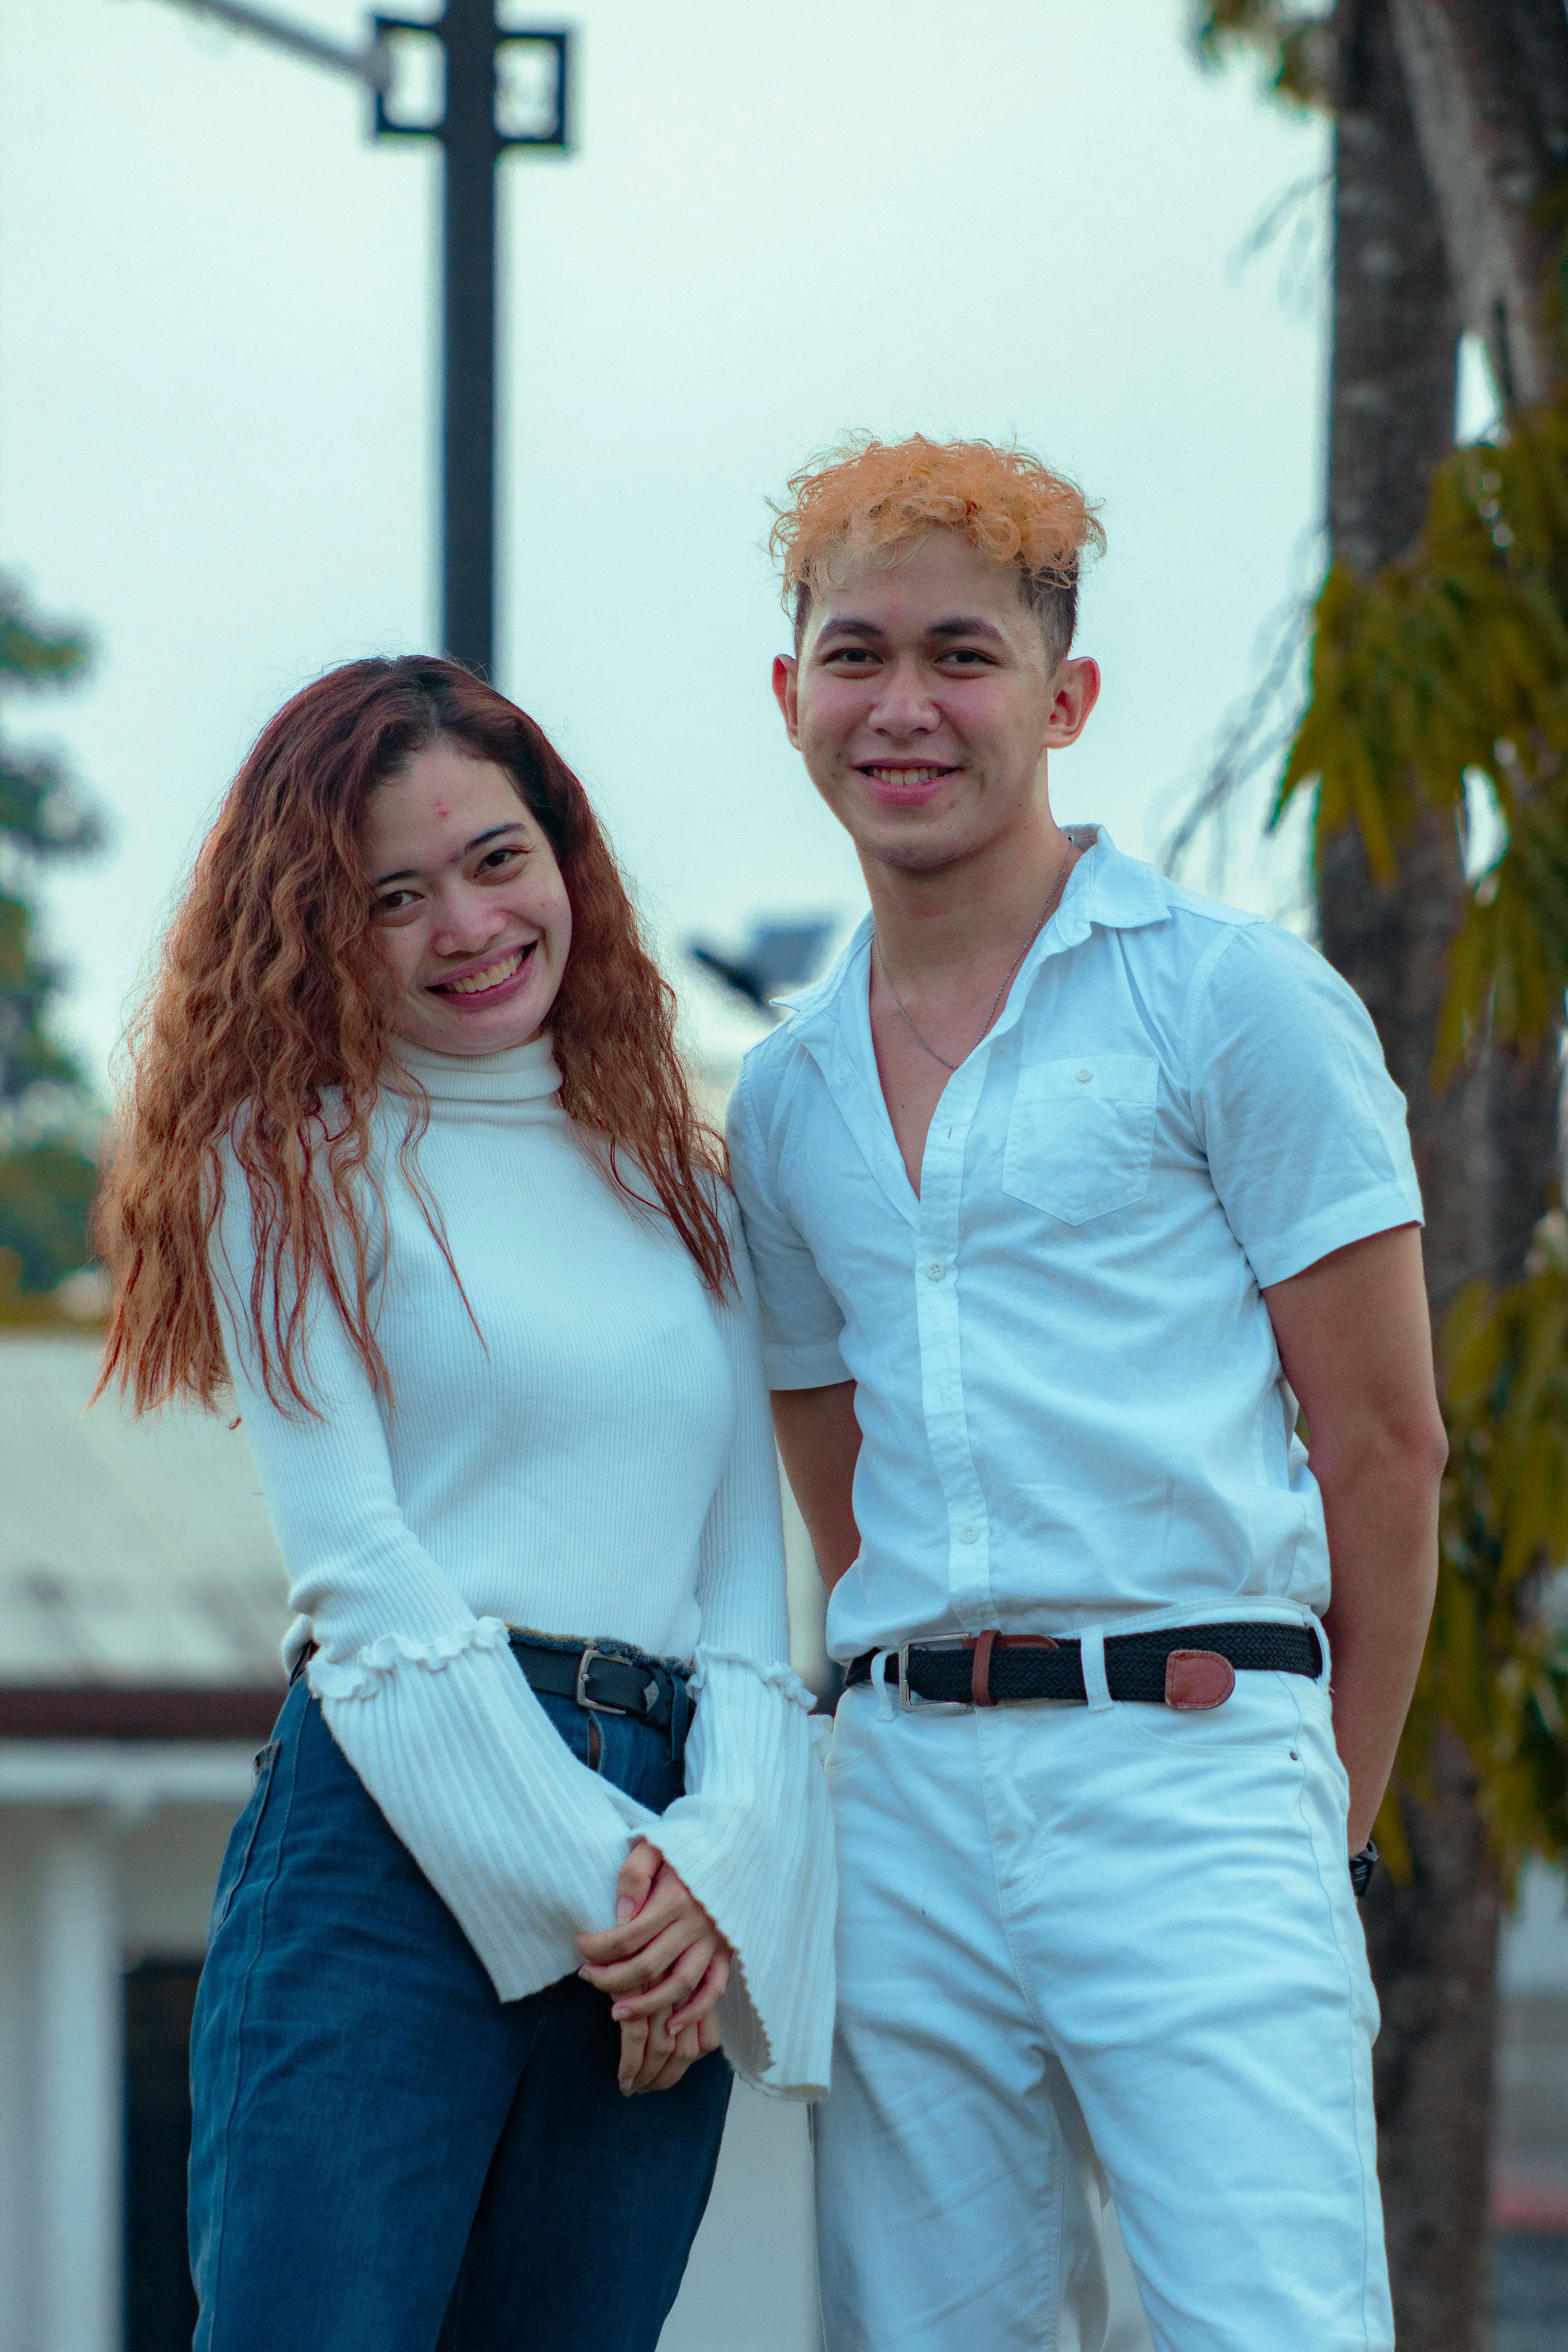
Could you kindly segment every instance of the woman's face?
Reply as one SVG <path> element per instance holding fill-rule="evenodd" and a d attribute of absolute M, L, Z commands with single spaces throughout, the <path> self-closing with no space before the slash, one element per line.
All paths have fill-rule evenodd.
<path fill-rule="evenodd" d="M 572 908 L 550 842 L 504 769 L 442 740 L 416 753 L 395 777 L 372 790 L 361 825 L 361 845 L 378 943 L 398 990 L 392 1025 L 398 1035 L 425 1049 L 457 1055 L 483 1055 L 531 1041 L 548 1019 L 565 965 L 572 935 Z"/>

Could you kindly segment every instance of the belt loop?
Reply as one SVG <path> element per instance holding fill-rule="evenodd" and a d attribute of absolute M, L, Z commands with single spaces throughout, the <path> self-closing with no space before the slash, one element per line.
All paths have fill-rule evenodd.
<path fill-rule="evenodd" d="M 1088 1707 L 1090 1712 L 1109 1710 L 1113 1704 L 1107 1679 L 1105 1654 L 1105 1636 L 1102 1629 L 1095 1628 L 1081 1633 L 1079 1636 L 1080 1663 Z"/>
<path fill-rule="evenodd" d="M 878 1702 L 878 1721 L 891 1721 L 893 1717 L 893 1706 L 887 1689 L 887 1677 L 889 1666 L 894 1664 L 894 1654 L 881 1649 L 872 1658 L 869 1678 L 876 1690 Z"/>
<path fill-rule="evenodd" d="M 973 1660 L 971 1690 L 972 1703 L 976 1708 L 994 1706 L 996 1703 L 991 1695 L 990 1675 L 992 1654 L 997 1637 L 996 1629 L 988 1629 L 979 1634 L 975 1641 Z"/>
<path fill-rule="evenodd" d="M 679 1761 L 687 1731 L 689 1697 L 687 1683 L 681 1675 L 670 1674 L 669 1754 L 672 1764 Z"/>

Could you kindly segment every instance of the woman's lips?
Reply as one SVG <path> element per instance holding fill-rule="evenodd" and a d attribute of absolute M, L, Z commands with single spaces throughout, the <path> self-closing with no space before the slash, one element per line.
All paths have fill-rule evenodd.
<path fill-rule="evenodd" d="M 440 994 L 449 1003 L 466 1009 L 479 1009 L 500 1002 L 514 992 L 527 975 L 537 941 L 531 941 L 506 952 L 478 971 L 457 980 L 431 984 L 429 992 Z"/>

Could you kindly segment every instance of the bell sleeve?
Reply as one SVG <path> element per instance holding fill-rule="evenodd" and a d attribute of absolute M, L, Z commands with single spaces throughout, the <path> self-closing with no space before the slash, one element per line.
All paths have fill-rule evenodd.
<path fill-rule="evenodd" d="M 835 1996 L 833 1940 L 837 1891 L 830 1811 L 811 1693 L 790 1667 L 777 1464 L 763 1367 L 755 1287 L 737 1214 L 725 1195 L 738 1294 L 713 1308 L 735 1381 L 736 1424 L 730 1457 L 707 1516 L 700 1570 L 700 1638 L 694 1660 L 695 1716 L 687 1752 L 687 1791 L 647 1834 L 734 1947 L 736 1960 L 721 2012 L 724 2048 L 738 2074 L 763 2092 L 796 2101 L 819 2098 L 828 2087 Z"/>

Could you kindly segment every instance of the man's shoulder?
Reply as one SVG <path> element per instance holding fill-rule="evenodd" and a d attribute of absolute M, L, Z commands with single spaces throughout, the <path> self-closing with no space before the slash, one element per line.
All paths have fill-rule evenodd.
<path fill-rule="evenodd" d="M 1311 941 L 1268 917 L 1190 888 L 1142 860 L 1113 851 L 1079 919 L 1085 934 L 1094 929 L 1117 940 L 1119 952 L 1151 1012 L 1172 1024 L 1172 1037 L 1193 1040 L 1195 1024 L 1227 1034 L 1297 1021 L 1363 1030 L 1366 1016 L 1358 997 Z"/>
<path fill-rule="evenodd" d="M 1141 930 L 1164 931 L 1192 952 L 1200 953 L 1241 931 L 1277 929 L 1267 917 L 1188 887 L 1148 862 L 1114 851 L 1089 908 L 1089 918 L 1136 935 Z"/>
<path fill-rule="evenodd" d="M 784 1016 L 777 1026 L 744 1054 L 735 1092 L 734 1105 L 765 1133 L 788 1087 L 810 1059 L 806 1039 L 834 1010 L 869 935 L 868 919 L 862 922 L 823 978 L 778 1003 Z"/>
<path fill-rule="evenodd" d="M 744 1056 L 731 1104 L 730 1125 L 732 1142 L 737 1126 L 742 1122 L 761 1139 L 769 1136 L 795 1078 L 808 1059 L 803 1041 L 796 1034 L 802 1016 L 792 1009 L 771 1034 L 751 1048 Z"/>

